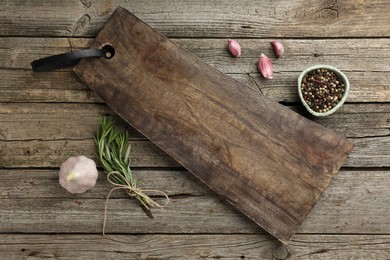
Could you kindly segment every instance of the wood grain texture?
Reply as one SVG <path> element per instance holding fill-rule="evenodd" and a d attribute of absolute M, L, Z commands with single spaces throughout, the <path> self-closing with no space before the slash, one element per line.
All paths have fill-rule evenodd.
<path fill-rule="evenodd" d="M 149 220 L 139 206 L 123 192 L 116 192 L 109 203 L 108 233 L 127 233 L 131 234 L 146 233 L 213 233 L 226 234 L 239 233 L 243 234 L 264 233 L 259 227 L 232 207 L 187 171 L 149 170 L 134 170 L 135 176 L 143 181 L 143 187 L 164 190 L 171 196 L 172 202 L 164 212 L 153 208 L 154 220 Z M 0 170 L 0 220 L 2 224 L 0 232 L 84 233 L 101 233 L 105 198 L 111 187 L 101 172 L 96 187 L 86 193 L 77 196 L 67 193 L 58 183 L 58 170 L 27 170 Z M 388 170 L 350 171 L 343 170 L 333 179 L 332 183 L 311 211 L 297 233 L 368 234 L 390 234 L 389 204 L 390 180 Z"/>
<path fill-rule="evenodd" d="M 354 146 L 344 138 L 271 101 L 260 94 L 241 84 L 204 63 L 143 23 L 125 9 L 118 8 L 96 38 L 92 46 L 98 48 L 108 43 L 115 47 L 115 56 L 111 59 L 84 59 L 75 67 L 75 71 L 113 110 L 195 175 L 246 215 L 284 243 L 287 243 L 326 187 Z"/>
<path fill-rule="evenodd" d="M 0 142 L 0 167 L 8 168 L 19 167 L 58 167 L 67 157 L 78 155 L 84 155 L 98 161 L 96 154 L 94 139 L 80 140 L 42 140 L 20 141 L 9 142 L 3 141 Z M 183 167 L 150 141 L 140 141 L 131 141 L 133 155 L 129 158 L 133 167 Z"/>
<path fill-rule="evenodd" d="M 3 79 L 0 82 L 0 102 L 31 102 L 60 103 L 66 102 L 77 103 L 103 103 L 103 101 L 96 95 L 72 72 L 55 72 L 34 74 L 26 70 L 20 70 L 0 69 L 0 77 Z M 262 93 L 271 99 L 280 102 L 299 102 L 296 86 L 296 82 L 299 72 L 289 71 L 284 72 L 280 71 L 272 81 L 266 81 L 257 73 L 225 73 L 229 76 L 251 88 Z M 390 76 L 390 72 L 384 71 L 377 72 L 373 71 L 366 72 L 348 71 L 348 77 L 353 85 L 348 98 L 347 102 L 375 103 L 384 102 L 390 102 L 390 82 L 387 80 Z M 218 66 L 217 63 L 212 66 Z"/>
<path fill-rule="evenodd" d="M 94 141 L 91 139 L 57 140 L 39 140 L 0 141 L 0 167 L 12 168 L 29 167 L 35 168 L 44 167 L 58 167 L 67 157 L 77 155 L 84 155 L 97 160 Z M 355 138 L 351 139 L 355 146 L 352 152 L 343 164 L 344 167 L 390 167 L 390 135 L 384 136 Z M 143 140 L 135 140 L 130 142 L 133 148 L 133 152 L 130 158 L 132 167 L 183 167 L 179 163 L 157 146 L 149 141 Z"/>
<path fill-rule="evenodd" d="M 0 160 L 13 169 L 0 168 L 0 230 L 6 222 L 9 233 L 0 233 L 0 259 L 89 259 L 277 259 L 390 259 L 389 230 L 390 111 L 389 4 L 387 0 L 325 0 L 232 1 L 180 0 L 71 0 L 64 2 L 52 0 L 17 1 L 3 0 L 0 4 L 0 112 Z M 114 114 L 70 69 L 53 72 L 36 74 L 30 71 L 30 62 L 37 58 L 90 46 L 92 40 L 118 5 L 126 7 L 175 42 L 207 63 L 251 88 L 274 100 L 298 104 L 295 85 L 300 69 L 319 63 L 335 64 L 344 71 L 350 79 L 352 88 L 348 101 L 335 115 L 322 119 L 309 118 L 352 139 L 355 144 L 354 151 L 344 165 L 352 168 L 341 170 L 321 197 L 287 247 L 282 245 L 235 210 L 188 172 L 171 167 L 181 167 L 149 142 L 140 147 L 139 142 L 146 139 L 131 127 L 132 141 L 137 141 L 136 154 L 132 154 L 134 166 L 147 167 L 134 169 L 136 176 L 144 180 L 144 188 L 158 188 L 167 192 L 176 201 L 166 219 L 158 210 L 152 210 L 161 221 L 150 226 L 148 218 L 121 192 L 114 193 L 109 217 L 110 230 L 120 233 L 101 237 L 101 212 L 105 197 L 110 187 L 101 174 L 96 188 L 80 196 L 71 196 L 58 185 L 58 165 L 69 155 L 84 153 L 94 156 L 92 137 L 100 114 Z M 274 61 L 275 77 L 272 81 L 265 81 L 256 70 L 256 63 L 261 52 L 265 53 Z M 225 48 L 227 38 L 236 38 L 243 47 L 243 59 L 231 59 Z M 286 47 L 284 59 L 275 59 L 268 43 L 274 38 L 280 39 Z M 158 223 L 168 224 L 164 234 L 155 234 L 162 230 Z M 294 111 L 303 112 L 300 107 L 290 106 Z M 26 151 L 35 152 L 31 157 Z"/>
<path fill-rule="evenodd" d="M 260 91 L 265 95 L 276 101 L 293 102 L 298 102 L 296 83 L 300 72 L 310 66 L 316 64 L 331 64 L 343 70 L 351 82 L 351 89 L 348 102 L 390 102 L 390 84 L 388 80 L 390 76 L 390 50 L 386 46 L 390 46 L 390 39 L 342 39 L 332 40 L 328 39 L 306 40 L 287 39 L 283 40 L 286 50 L 283 59 L 275 59 L 269 40 L 255 39 L 238 39 L 243 47 L 242 57 L 234 60 L 226 50 L 226 39 L 174 39 L 175 42 L 210 65 L 250 87 Z M 0 39 L 0 67 L 0 75 L 3 79 L 0 83 L 0 101 L 7 102 L 102 102 L 68 69 L 59 72 L 43 73 L 31 73 L 30 61 L 46 56 L 88 47 L 93 40 L 82 38 L 23 38 L 7 37 Z M 261 51 L 272 58 L 275 76 L 273 80 L 266 80 L 258 73 L 256 65 Z"/>
<path fill-rule="evenodd" d="M 100 235 L 67 235 L 61 234 L 49 235 L 8 234 L 10 235 L 0 235 L 0 249 L 4 258 L 9 259 L 51 258 L 56 259 L 176 259 L 256 259 L 282 260 L 287 259 L 316 259 L 323 260 L 346 259 L 368 259 L 383 260 L 388 259 L 390 252 L 390 237 L 386 235 L 369 236 L 365 235 L 296 235 L 290 242 L 288 246 L 281 245 L 267 235 L 179 235 L 112 235 L 104 237 Z"/>
<path fill-rule="evenodd" d="M 104 115 L 113 116 L 119 124 L 129 132 L 132 140 L 146 140 L 141 134 L 122 120 L 106 104 L 42 103 L 0 103 L 0 141 L 7 141 L 52 140 L 64 140 L 91 139 L 98 126 L 99 116 Z M 338 112 L 329 117 L 321 118 L 310 118 L 314 121 L 321 125 L 349 138 L 380 137 L 387 137 L 390 133 L 390 106 L 387 104 L 345 104 Z M 306 114 L 301 106 L 285 106 L 296 112 L 306 116 Z M 63 121 L 63 126 L 57 123 Z"/>
<path fill-rule="evenodd" d="M 158 148 L 137 131 L 119 118 L 114 112 L 105 105 L 101 104 L 15 103 L 0 103 L 0 165 L 4 167 L 57 167 L 68 156 L 83 154 L 96 159 L 92 137 L 97 128 L 98 121 L 100 115 L 112 115 L 130 132 L 133 143 L 132 166 L 137 167 L 180 167 L 179 164 Z M 344 164 L 347 167 L 390 167 L 390 106 L 386 104 L 345 104 L 338 112 L 329 117 L 313 120 L 324 126 L 348 137 L 356 146 Z M 303 113 L 302 108 L 292 106 L 291 109 Z"/>
<path fill-rule="evenodd" d="M 170 37 L 386 37 L 390 36 L 389 26 L 390 22 L 389 14 L 390 10 L 387 0 L 364 1 L 348 0 L 341 1 L 327 0 L 312 0 L 309 4 L 304 0 L 257 1 L 253 0 L 236 1 L 228 0 L 223 2 L 202 0 L 190 1 L 143 0 L 93 1 L 75 0 L 60 2 L 54 0 L 22 1 L 2 0 L 3 7 L 0 12 L 0 35 L 65 36 L 95 36 L 117 6 L 123 6 L 129 10 L 162 33 Z"/>

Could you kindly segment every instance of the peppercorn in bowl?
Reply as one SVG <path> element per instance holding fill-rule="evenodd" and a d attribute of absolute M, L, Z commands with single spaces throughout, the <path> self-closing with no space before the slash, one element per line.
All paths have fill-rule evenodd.
<path fill-rule="evenodd" d="M 301 101 L 305 107 L 312 115 L 320 117 L 327 116 L 334 113 L 340 108 L 347 98 L 350 86 L 348 79 L 343 72 L 332 66 L 326 65 L 317 65 L 308 68 L 301 73 L 298 79 L 298 93 Z"/>

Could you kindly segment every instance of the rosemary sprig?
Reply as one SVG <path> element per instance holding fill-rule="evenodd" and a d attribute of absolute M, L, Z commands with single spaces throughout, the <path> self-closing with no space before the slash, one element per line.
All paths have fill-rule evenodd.
<path fill-rule="evenodd" d="M 128 132 L 120 129 L 115 125 L 115 121 L 111 118 L 101 117 L 99 129 L 94 137 L 98 152 L 98 156 L 103 167 L 107 174 L 108 181 L 115 186 L 110 192 L 106 200 L 105 215 L 106 217 L 107 206 L 107 202 L 112 192 L 117 189 L 125 189 L 129 196 L 133 197 L 140 202 L 148 216 L 152 218 L 149 208 L 151 206 L 164 207 L 168 204 L 169 200 L 168 196 L 164 192 L 156 190 L 143 190 L 138 187 L 140 182 L 135 179 L 130 168 L 130 161 L 129 157 L 130 153 L 129 135 Z M 159 193 L 166 197 L 166 203 L 162 206 L 145 194 L 146 191 Z M 105 222 L 104 221 L 103 232 L 104 233 Z"/>

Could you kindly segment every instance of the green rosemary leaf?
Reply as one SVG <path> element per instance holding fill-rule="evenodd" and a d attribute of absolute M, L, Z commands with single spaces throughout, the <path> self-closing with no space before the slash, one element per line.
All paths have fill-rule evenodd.
<path fill-rule="evenodd" d="M 100 159 L 102 164 L 104 169 L 105 169 L 106 172 L 112 172 L 113 170 L 110 165 L 106 160 L 107 159 L 101 158 Z"/>
<path fill-rule="evenodd" d="M 130 168 L 130 153 L 131 147 L 129 143 L 129 133 L 123 129 L 117 127 L 114 120 L 111 118 L 100 117 L 100 126 L 94 137 L 98 154 L 101 164 L 108 175 L 109 180 L 114 185 L 120 188 L 126 189 L 129 195 L 136 199 L 148 210 L 150 206 L 156 206 L 163 207 L 170 201 L 166 193 L 160 191 L 167 199 L 166 204 L 161 206 L 147 195 L 145 194 L 143 190 L 137 187 L 139 183 L 134 177 Z M 148 214 L 150 217 L 150 210 Z"/>
<path fill-rule="evenodd" d="M 127 163 L 125 164 L 129 166 L 130 160 L 130 156 L 131 146 L 129 145 L 127 145 L 127 148 L 124 155 L 124 162 Z"/>
<path fill-rule="evenodd" d="M 111 153 L 110 149 L 108 145 L 106 146 L 103 142 L 102 146 L 102 150 L 103 157 L 106 157 L 108 161 L 111 161 L 112 160 Z M 104 150 L 106 151 L 103 152 L 103 150 Z"/>
<path fill-rule="evenodd" d="M 128 181 L 131 186 L 136 187 L 137 182 L 134 178 L 130 169 L 130 159 L 129 161 L 130 151 L 129 136 L 128 132 L 124 131 L 115 126 L 115 121 L 111 118 L 101 117 L 100 121 L 100 125 L 99 129 L 94 137 L 97 148 L 99 158 L 102 165 L 104 169 L 107 173 L 113 172 L 117 172 L 124 177 L 122 179 L 116 175 L 111 175 L 111 179 L 117 183 L 123 185 L 127 184 L 122 180 L 124 179 Z"/>
<path fill-rule="evenodd" d="M 111 129 L 109 135 L 108 133 L 108 137 L 107 144 L 111 144 L 112 142 L 116 141 L 116 140 L 120 134 L 117 132 L 113 131 L 113 129 Z"/>

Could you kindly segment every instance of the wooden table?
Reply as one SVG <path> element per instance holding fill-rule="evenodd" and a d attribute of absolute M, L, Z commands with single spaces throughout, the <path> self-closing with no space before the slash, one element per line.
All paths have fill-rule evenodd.
<path fill-rule="evenodd" d="M 5 0 L 1 2 L 0 19 L 0 182 L 0 259 L 46 258 L 71 259 L 195 259 L 223 258 L 236 259 L 390 259 L 390 250 L 390 5 L 387 0 L 305 1 L 301 0 L 257 1 L 163 1 L 159 0 L 127 1 L 17 1 Z M 296 81 L 300 72 L 309 66 L 322 63 L 338 67 L 350 78 L 351 92 L 346 104 L 335 114 L 326 118 L 313 120 L 348 137 L 355 144 L 355 148 L 336 177 L 287 246 L 282 245 L 201 183 L 171 158 L 130 127 L 132 150 L 131 159 L 135 175 L 144 182 L 144 187 L 162 190 L 169 194 L 171 201 L 165 212 L 153 209 L 154 219 L 148 219 L 135 202 L 118 190 L 110 200 L 106 236 L 101 235 L 105 197 L 111 188 L 102 171 L 96 187 L 81 195 L 70 195 L 58 184 L 58 171 L 60 163 L 70 156 L 83 155 L 96 159 L 93 138 L 100 115 L 116 115 L 80 81 L 70 68 L 54 72 L 34 73 L 30 71 L 30 61 L 46 56 L 86 48 L 118 4 L 125 7 L 157 30 L 214 67 L 278 102 L 306 116 L 296 93 Z M 268 55 L 274 62 L 274 80 L 264 80 L 257 71 L 256 63 L 261 53 Z M 237 39 L 243 47 L 243 56 L 235 60 L 226 51 L 227 38 Z M 280 39 L 285 47 L 285 56 L 275 59 L 270 42 L 274 38 Z M 161 197 L 155 196 L 156 201 L 164 201 Z"/>

